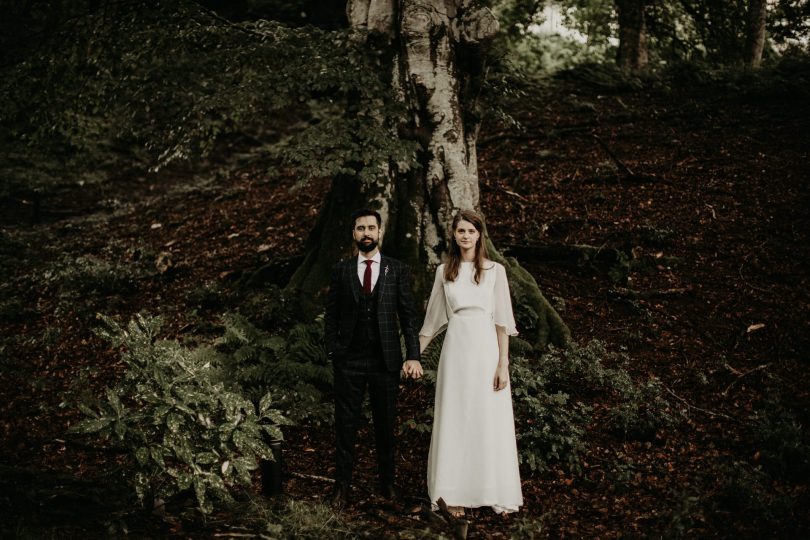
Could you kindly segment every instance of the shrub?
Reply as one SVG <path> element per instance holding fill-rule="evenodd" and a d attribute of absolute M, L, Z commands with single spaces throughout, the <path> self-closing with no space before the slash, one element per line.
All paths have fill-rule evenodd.
<path fill-rule="evenodd" d="M 129 266 L 109 262 L 103 259 L 89 255 L 74 257 L 65 255 L 42 274 L 45 284 L 55 288 L 60 297 L 71 298 L 76 298 L 91 294 L 104 295 L 129 292 L 133 290 L 139 273 Z"/>
<path fill-rule="evenodd" d="M 604 343 L 598 340 L 593 340 L 582 346 L 574 344 L 568 349 L 549 348 L 549 353 L 542 355 L 539 368 L 548 381 L 552 391 L 563 391 L 580 396 L 607 394 L 617 399 L 618 403 L 611 412 L 607 422 L 609 428 L 631 438 L 649 438 L 661 427 L 672 426 L 681 420 L 682 413 L 673 409 L 670 404 L 663 396 L 663 384 L 656 378 L 652 377 L 640 383 L 635 383 L 629 373 L 621 367 L 609 368 L 604 365 L 603 359 L 619 366 L 628 362 L 628 357 L 624 354 L 609 352 Z"/>
<path fill-rule="evenodd" d="M 760 466 L 753 467 L 743 461 L 735 461 L 732 465 L 722 468 L 717 475 L 721 480 L 717 493 L 704 502 L 713 511 L 708 514 L 744 515 L 750 520 L 769 527 L 770 532 L 786 532 L 795 525 L 795 520 L 791 519 L 795 504 L 791 497 L 778 493 L 771 485 L 772 481 Z"/>
<path fill-rule="evenodd" d="M 629 438 L 636 439 L 648 439 L 653 437 L 659 428 L 673 425 L 680 421 L 682 414 L 672 409 L 668 401 L 662 397 L 662 383 L 657 379 L 653 377 L 644 382 L 626 387 L 621 394 L 622 402 L 611 411 L 609 418 L 609 426 Z"/>
<path fill-rule="evenodd" d="M 202 310 L 212 310 L 221 309 L 224 305 L 226 301 L 226 294 L 222 286 L 221 282 L 215 281 L 208 281 L 192 289 L 187 296 L 187 305 L 194 306 Z"/>
<path fill-rule="evenodd" d="M 85 404 L 79 406 L 88 417 L 72 426 L 69 431 L 78 434 L 96 433 L 116 440 L 134 460 L 134 487 L 140 501 L 164 499 L 193 488 L 200 511 L 207 513 L 213 510 L 212 498 L 221 501 L 231 501 L 234 487 L 251 485 L 251 471 L 257 468 L 257 458 L 272 459 L 272 453 L 264 438 L 282 438 L 280 426 L 289 423 L 277 408 L 272 393 L 264 395 L 257 406 L 234 389 L 228 389 L 217 375 L 222 359 L 214 350 L 204 347 L 189 350 L 176 342 L 156 339 L 162 320 L 138 315 L 125 329 L 107 317 L 100 316 L 104 326 L 96 332 L 117 347 L 124 347 L 123 358 L 127 368 L 121 383 L 106 391 L 106 400 L 100 401 L 96 411 Z"/>
<path fill-rule="evenodd" d="M 511 533 L 510 537 L 513 539 L 524 539 L 531 540 L 543 538 L 548 538 L 550 535 L 550 530 L 549 521 L 551 521 L 551 513 L 545 513 L 537 517 L 525 516 L 518 517 L 514 522 L 511 529 Z"/>
<path fill-rule="evenodd" d="M 591 410 L 582 400 L 600 395 L 618 400 L 618 404 L 609 414 L 607 427 L 628 437 L 646 438 L 652 436 L 660 427 L 672 425 L 680 420 L 680 416 L 663 397 L 663 386 L 655 377 L 636 384 L 627 371 L 620 367 L 609 368 L 604 365 L 603 358 L 619 366 L 627 361 L 626 355 L 609 352 L 602 341 L 593 340 L 582 346 L 573 343 L 567 350 L 552 347 L 535 362 L 522 357 L 513 358 L 511 365 L 512 386 L 520 460 L 532 470 L 545 470 L 553 462 L 562 462 L 577 471 L 581 455 L 586 451 L 585 432 L 591 417 Z M 514 339 L 515 351 L 529 352 L 519 339 Z"/>
<path fill-rule="evenodd" d="M 300 320 L 296 312 L 299 302 L 296 294 L 272 284 L 255 290 L 246 290 L 243 297 L 239 302 L 238 312 L 261 329 L 267 330 L 291 327 Z"/>
<path fill-rule="evenodd" d="M 577 470 L 581 454 L 585 448 L 583 437 L 586 426 L 590 418 L 590 409 L 581 403 L 572 401 L 567 393 L 551 391 L 544 374 L 524 358 L 517 358 L 511 362 L 511 381 L 516 421 L 516 427 L 520 461 L 532 470 L 546 470 L 552 462 L 562 462 Z"/>
<path fill-rule="evenodd" d="M 753 422 L 752 428 L 754 441 L 763 467 L 770 473 L 779 478 L 806 481 L 810 475 L 810 448 L 804 428 L 792 411 L 788 409 L 776 398 L 771 398 L 762 410 L 756 412 L 751 418 Z"/>

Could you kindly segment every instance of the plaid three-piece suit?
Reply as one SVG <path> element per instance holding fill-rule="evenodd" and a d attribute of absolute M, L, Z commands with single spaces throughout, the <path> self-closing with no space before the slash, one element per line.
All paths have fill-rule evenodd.
<path fill-rule="evenodd" d="M 358 277 L 356 257 L 342 261 L 334 266 L 326 302 L 325 329 L 326 348 L 333 363 L 334 371 L 336 447 L 336 482 L 348 486 L 351 482 L 356 434 L 360 420 L 363 400 L 368 386 L 374 428 L 379 477 L 382 484 L 394 484 L 394 470 L 396 403 L 400 370 L 403 362 L 400 338 L 400 328 L 404 337 L 407 359 L 419 359 L 417 312 L 411 286 L 410 274 L 406 265 L 393 258 L 381 256 L 379 277 L 371 295 L 364 296 Z M 357 339 L 364 320 L 361 307 L 373 308 L 375 320 L 371 321 L 374 337 L 372 341 Z M 373 344 L 358 349 L 359 342 Z"/>

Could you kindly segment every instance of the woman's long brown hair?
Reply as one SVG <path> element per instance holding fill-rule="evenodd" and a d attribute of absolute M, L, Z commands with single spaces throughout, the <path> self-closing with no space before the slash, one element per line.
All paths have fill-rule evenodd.
<path fill-rule="evenodd" d="M 484 223 L 483 218 L 475 212 L 471 210 L 460 209 L 453 220 L 451 229 L 450 242 L 449 257 L 444 269 L 444 277 L 446 281 L 455 281 L 458 276 L 461 260 L 461 250 L 455 239 L 455 232 L 459 223 L 463 220 L 472 224 L 479 233 L 479 238 L 476 244 L 474 257 L 475 271 L 474 277 L 476 284 L 480 283 L 481 278 L 485 262 L 488 256 L 486 245 Z"/>

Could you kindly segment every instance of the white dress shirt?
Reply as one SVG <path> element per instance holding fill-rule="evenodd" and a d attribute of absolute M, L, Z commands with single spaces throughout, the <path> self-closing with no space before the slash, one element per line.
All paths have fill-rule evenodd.
<path fill-rule="evenodd" d="M 357 271 L 361 286 L 362 286 L 365 272 L 367 266 L 365 262 L 367 260 L 372 260 L 373 262 L 371 266 L 372 270 L 371 277 L 371 286 L 372 291 L 376 285 L 380 272 L 381 258 L 381 254 L 378 249 L 376 254 L 370 259 L 365 258 L 362 253 L 358 255 Z"/>

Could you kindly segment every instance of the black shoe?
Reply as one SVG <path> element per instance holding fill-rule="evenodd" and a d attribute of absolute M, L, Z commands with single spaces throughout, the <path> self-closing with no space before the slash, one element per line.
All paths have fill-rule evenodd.
<path fill-rule="evenodd" d="M 398 502 L 399 498 L 399 492 L 395 487 L 393 483 L 384 482 L 378 485 L 377 490 L 377 494 L 390 503 L 394 503 Z"/>
<path fill-rule="evenodd" d="M 329 504 L 333 510 L 338 511 L 344 508 L 348 504 L 350 488 L 349 485 L 341 483 L 336 483 L 329 500 Z"/>

